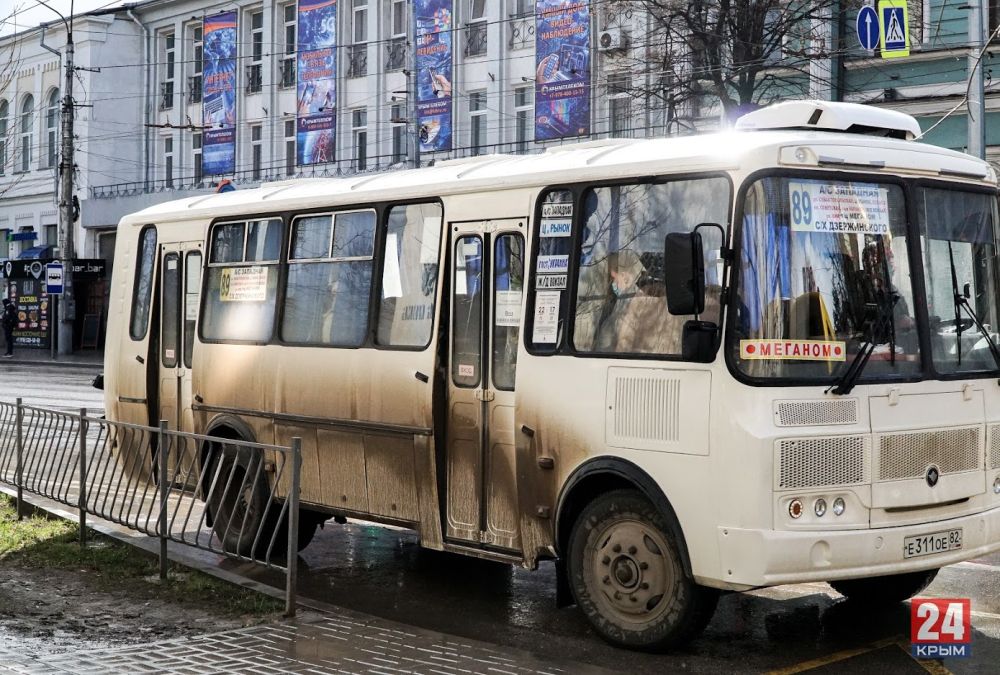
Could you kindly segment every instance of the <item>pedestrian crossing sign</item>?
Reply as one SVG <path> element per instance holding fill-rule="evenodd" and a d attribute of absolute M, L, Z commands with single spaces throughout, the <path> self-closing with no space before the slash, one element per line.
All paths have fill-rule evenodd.
<path fill-rule="evenodd" d="M 878 5 L 878 13 L 880 18 L 881 40 L 881 54 L 883 58 L 896 58 L 909 56 L 910 50 L 910 44 L 908 26 L 908 17 L 907 0 L 879 0 Z"/>

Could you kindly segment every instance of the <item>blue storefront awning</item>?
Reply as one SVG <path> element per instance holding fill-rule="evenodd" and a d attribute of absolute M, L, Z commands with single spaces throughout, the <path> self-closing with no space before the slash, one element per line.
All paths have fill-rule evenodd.
<path fill-rule="evenodd" d="M 18 255 L 17 259 L 28 260 L 37 260 L 51 258 L 54 256 L 52 255 L 54 247 L 50 245 L 42 245 L 26 249 Z"/>

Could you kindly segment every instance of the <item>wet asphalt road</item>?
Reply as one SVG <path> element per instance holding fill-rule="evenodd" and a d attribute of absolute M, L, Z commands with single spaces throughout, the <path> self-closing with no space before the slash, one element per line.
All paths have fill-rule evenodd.
<path fill-rule="evenodd" d="M 781 671 L 827 673 L 941 673 L 940 664 L 920 664 L 908 656 L 910 627 L 909 605 L 902 604 L 877 612 L 855 609 L 823 583 L 786 586 L 723 597 L 708 630 L 685 650 L 665 655 L 648 655 L 617 649 L 602 642 L 575 608 L 556 609 L 554 572 L 550 563 L 533 572 L 501 564 L 420 549 L 412 532 L 355 522 L 342 526 L 330 521 L 300 557 L 300 590 L 303 597 L 409 624 L 561 659 L 568 659 L 621 672 L 638 673 L 691 672 L 700 673 Z M 997 673 L 1000 668 L 1000 553 L 944 569 L 922 596 L 972 598 L 972 658 L 946 660 L 943 667 L 954 673 Z M 26 403 L 71 411 L 83 406 L 95 411 L 101 407 L 101 393 L 89 387 L 94 368 L 35 366 L 7 363 L 0 374 L 0 401 L 22 396 Z M 248 573 L 263 580 L 278 581 L 267 574 Z"/>

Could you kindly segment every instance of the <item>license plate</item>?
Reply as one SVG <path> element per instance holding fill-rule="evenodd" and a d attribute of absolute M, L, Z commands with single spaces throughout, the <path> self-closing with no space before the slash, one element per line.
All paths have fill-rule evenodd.
<path fill-rule="evenodd" d="M 963 530 L 959 528 L 952 530 L 908 537 L 904 538 L 903 550 L 904 558 L 910 558 L 962 549 Z"/>

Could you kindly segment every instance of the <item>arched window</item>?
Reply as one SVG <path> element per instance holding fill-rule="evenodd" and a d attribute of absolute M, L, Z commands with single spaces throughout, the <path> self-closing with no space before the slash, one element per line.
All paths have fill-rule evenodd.
<path fill-rule="evenodd" d="M 20 130 L 21 134 L 20 153 L 20 170 L 26 172 L 30 170 L 31 162 L 31 151 L 34 121 L 34 103 L 33 96 L 27 95 L 23 100 L 21 108 Z"/>
<path fill-rule="evenodd" d="M 9 105 L 6 99 L 0 99 L 0 175 L 4 174 L 6 170 L 7 160 L 7 141 L 8 123 Z"/>
<path fill-rule="evenodd" d="M 47 158 L 47 166 L 52 167 L 56 166 L 59 154 L 58 141 L 58 133 L 60 116 L 59 89 L 53 89 L 49 94 L 46 111 L 46 128 L 47 136 L 46 140 Z"/>

